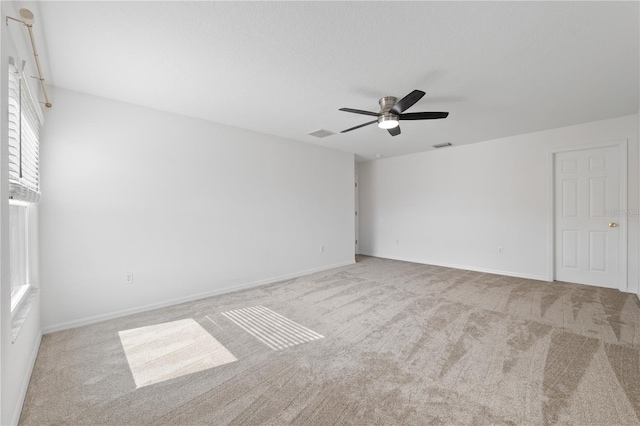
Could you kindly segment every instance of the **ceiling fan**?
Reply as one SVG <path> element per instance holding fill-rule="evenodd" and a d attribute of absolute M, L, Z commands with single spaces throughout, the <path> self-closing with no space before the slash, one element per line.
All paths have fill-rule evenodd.
<path fill-rule="evenodd" d="M 392 136 L 396 136 L 400 134 L 399 120 L 418 120 L 439 119 L 446 118 L 449 112 L 426 112 L 402 113 L 412 106 L 424 96 L 425 92 L 419 90 L 415 90 L 397 102 L 397 97 L 384 97 L 379 100 L 380 110 L 378 113 L 349 108 L 341 108 L 338 110 L 342 111 L 378 117 L 377 119 L 342 131 L 340 133 L 345 133 L 377 122 L 379 127 L 383 129 L 387 129 Z"/>

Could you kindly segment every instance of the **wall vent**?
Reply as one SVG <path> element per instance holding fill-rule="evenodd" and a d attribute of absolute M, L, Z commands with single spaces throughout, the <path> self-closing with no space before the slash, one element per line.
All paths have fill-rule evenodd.
<path fill-rule="evenodd" d="M 315 131 L 307 134 L 318 138 L 322 138 L 330 136 L 336 134 L 333 132 L 328 130 L 322 129 Z"/>
<path fill-rule="evenodd" d="M 452 143 L 446 142 L 448 143 L 444 143 L 433 145 L 434 148 L 442 148 L 452 146 Z"/>

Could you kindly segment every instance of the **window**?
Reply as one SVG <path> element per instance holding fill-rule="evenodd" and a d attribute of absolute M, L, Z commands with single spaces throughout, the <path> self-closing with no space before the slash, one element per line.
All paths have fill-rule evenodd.
<path fill-rule="evenodd" d="M 29 288 L 30 284 L 29 261 L 28 206 L 25 204 L 21 204 L 10 202 L 9 209 L 9 232 L 10 254 L 10 270 L 11 296 L 11 311 L 14 311 Z"/>
<path fill-rule="evenodd" d="M 14 312 L 20 306 L 32 284 L 31 277 L 30 253 L 33 253 L 30 243 L 30 230 L 35 224 L 35 219 L 30 213 L 33 205 L 38 202 L 40 197 L 39 174 L 39 131 L 42 121 L 23 72 L 16 67 L 14 58 L 9 57 L 8 96 L 8 167 L 9 193 L 9 245 L 11 297 L 11 311 Z"/>
<path fill-rule="evenodd" d="M 41 121 L 33 101 L 30 90 L 23 73 L 18 70 L 13 64 L 14 61 L 10 57 L 9 74 L 8 124 L 9 192 L 10 198 L 27 202 L 38 202 L 40 197 L 39 174 L 39 132 Z"/>

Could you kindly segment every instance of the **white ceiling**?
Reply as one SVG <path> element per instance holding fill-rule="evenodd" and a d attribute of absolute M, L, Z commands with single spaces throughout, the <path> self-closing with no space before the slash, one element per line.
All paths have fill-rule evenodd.
<path fill-rule="evenodd" d="M 457 145 L 637 113 L 639 108 L 639 2 L 143 2 L 44 2 L 33 5 L 36 16 L 34 31 L 38 34 L 49 83 L 55 86 L 356 153 L 359 160 L 373 159 L 379 153 L 387 157 L 433 149 L 432 144 L 450 142 Z M 384 96 L 402 97 L 417 88 L 428 94 L 407 112 L 450 111 L 446 120 L 402 122 L 402 135 L 393 137 L 375 125 L 318 140 L 306 134 L 322 128 L 336 132 L 369 121 L 369 117 L 337 111 L 340 106 L 377 111 L 377 99 Z"/>

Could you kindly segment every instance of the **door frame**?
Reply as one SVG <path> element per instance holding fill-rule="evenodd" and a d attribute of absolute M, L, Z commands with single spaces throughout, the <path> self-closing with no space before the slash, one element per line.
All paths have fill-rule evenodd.
<path fill-rule="evenodd" d="M 359 188 L 358 183 L 357 164 L 356 167 L 356 172 L 354 176 L 354 181 L 355 185 L 354 192 L 354 208 L 355 212 L 354 227 L 355 243 L 354 250 L 356 255 L 360 254 L 359 247 Z"/>
<path fill-rule="evenodd" d="M 568 152 L 611 147 L 617 148 L 619 157 L 619 188 L 620 210 L 624 213 L 617 217 L 619 225 L 620 234 L 619 239 L 619 280 L 616 288 L 623 292 L 628 292 L 628 276 L 627 263 L 628 259 L 627 248 L 628 230 L 627 219 L 628 215 L 627 202 L 627 184 L 628 180 L 627 169 L 627 165 L 628 143 L 626 139 L 591 144 L 553 148 L 548 150 L 547 154 L 548 158 L 547 162 L 548 168 L 548 201 L 549 208 L 548 215 L 548 282 L 555 281 L 555 194 L 555 160 L 556 154 Z"/>

